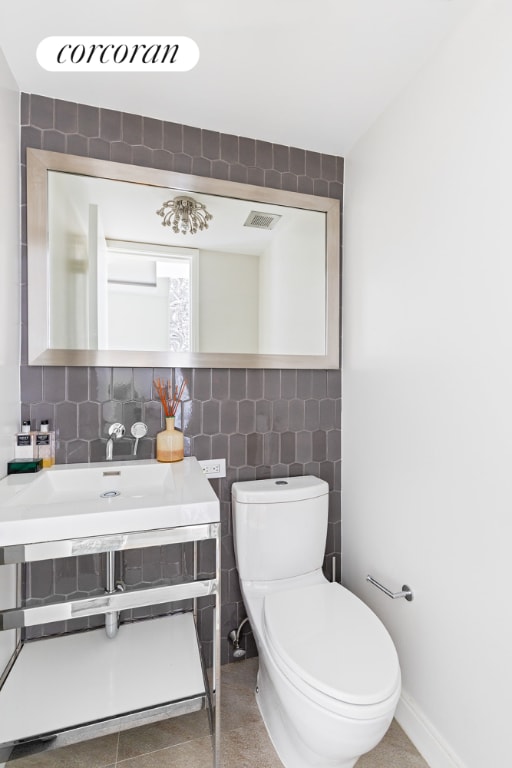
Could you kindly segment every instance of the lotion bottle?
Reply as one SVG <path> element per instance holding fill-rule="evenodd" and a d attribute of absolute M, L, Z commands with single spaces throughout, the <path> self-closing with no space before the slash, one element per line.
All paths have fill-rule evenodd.
<path fill-rule="evenodd" d="M 53 466 L 55 463 L 55 432 L 49 430 L 49 424 L 48 420 L 42 420 L 40 426 L 40 430 L 36 433 L 35 442 L 36 458 L 42 459 L 44 469 Z"/>

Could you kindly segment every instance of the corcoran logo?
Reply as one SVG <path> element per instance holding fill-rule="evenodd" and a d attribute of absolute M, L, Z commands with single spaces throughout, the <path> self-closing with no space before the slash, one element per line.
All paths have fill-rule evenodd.
<path fill-rule="evenodd" d="M 193 40 L 187 37 L 107 37 L 75 36 L 71 37 L 55 36 L 46 38 L 39 43 L 37 50 L 37 60 L 41 67 L 49 71 L 126 72 L 142 71 L 147 72 L 181 72 L 191 70 L 199 61 L 199 48 Z"/>

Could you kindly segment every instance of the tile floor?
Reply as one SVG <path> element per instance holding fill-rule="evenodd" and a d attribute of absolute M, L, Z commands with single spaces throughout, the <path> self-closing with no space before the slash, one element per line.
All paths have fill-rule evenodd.
<path fill-rule="evenodd" d="M 212 768 L 211 745 L 206 714 L 202 711 L 170 719 L 29 756 L 23 756 L 22 747 L 14 751 L 5 768 L 171 768 Z M 222 768 L 282 768 L 261 720 L 253 693 L 257 669 L 257 659 L 249 659 L 222 667 L 221 737 Z M 429 768 L 394 720 L 387 734 L 378 747 L 358 760 L 357 768 Z"/>

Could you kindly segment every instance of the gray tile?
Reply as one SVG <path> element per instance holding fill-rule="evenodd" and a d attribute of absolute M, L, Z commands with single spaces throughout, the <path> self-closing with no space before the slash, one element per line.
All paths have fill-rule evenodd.
<path fill-rule="evenodd" d="M 287 191 L 298 192 L 298 177 L 294 174 L 288 172 L 282 173 L 282 188 Z"/>
<path fill-rule="evenodd" d="M 241 183 L 248 183 L 248 174 L 246 166 L 239 163 L 235 163 L 230 165 L 229 174 L 229 180 L 234 182 Z"/>
<path fill-rule="evenodd" d="M 42 140 L 42 147 L 44 150 L 58 152 L 65 152 L 66 146 L 66 138 L 64 134 L 56 130 L 47 129 L 43 131 Z"/>
<path fill-rule="evenodd" d="M 256 141 L 253 139 L 239 137 L 239 159 L 241 164 L 246 167 L 254 166 L 256 163 Z"/>
<path fill-rule="evenodd" d="M 100 108 L 100 131 L 99 136 L 106 141 L 120 141 L 122 137 L 121 125 L 122 123 L 122 117 L 121 113 L 110 109 Z"/>
<path fill-rule="evenodd" d="M 212 397 L 218 400 L 223 400 L 227 397 L 229 397 L 229 371 L 225 368 L 215 368 L 212 372 Z"/>
<path fill-rule="evenodd" d="M 281 173 L 275 170 L 266 170 L 264 178 L 264 186 L 270 188 L 277 189 L 281 189 Z"/>
<path fill-rule="evenodd" d="M 327 452 L 326 439 L 326 432 L 322 430 L 319 430 L 312 433 L 312 457 L 315 462 L 321 462 L 325 461 Z"/>
<path fill-rule="evenodd" d="M 278 171 L 283 172 L 289 171 L 290 164 L 289 147 L 281 145 L 275 144 L 273 146 L 273 168 Z"/>
<path fill-rule="evenodd" d="M 220 408 L 220 423 L 221 427 L 220 431 L 226 434 L 230 435 L 238 431 L 238 405 L 236 402 L 229 400 L 222 400 Z"/>
<path fill-rule="evenodd" d="M 226 161 L 222 160 L 213 160 L 212 163 L 212 177 L 225 180 L 229 179 L 229 170 L 230 166 Z"/>
<path fill-rule="evenodd" d="M 78 104 L 57 99 L 54 101 L 55 115 L 55 125 L 62 133 L 75 133 L 78 129 Z"/>
<path fill-rule="evenodd" d="M 247 397 L 251 399 L 256 400 L 263 398 L 263 370 L 259 369 L 247 369 Z"/>
<path fill-rule="evenodd" d="M 78 107 L 78 130 L 80 134 L 86 137 L 99 137 L 99 127 L 100 123 L 99 116 L 99 108 L 91 106 L 79 104 Z"/>
<path fill-rule="evenodd" d="M 280 398 L 281 394 L 280 385 L 280 371 L 273 369 L 264 369 L 264 397 L 268 400 L 274 400 Z"/>
<path fill-rule="evenodd" d="M 122 126 L 121 135 L 123 141 L 130 145 L 139 145 L 143 144 L 143 119 L 141 116 L 129 113 L 123 113 L 121 123 Z"/>
<path fill-rule="evenodd" d="M 121 400 L 130 400 L 133 396 L 133 368 L 113 368 L 112 386 L 113 386 L 112 395 L 114 399 Z"/>
<path fill-rule="evenodd" d="M 92 402 L 85 402 L 78 405 L 78 433 L 84 440 L 89 440 L 97 438 L 100 430 L 100 407 L 98 403 Z"/>
<path fill-rule="evenodd" d="M 77 404 L 68 402 L 58 403 L 55 407 L 55 423 L 57 433 L 57 437 L 61 440 L 69 440 L 77 438 L 78 434 L 78 408 Z"/>
<path fill-rule="evenodd" d="M 89 138 L 89 146 L 90 156 L 98 159 L 105 160 L 110 160 L 110 142 L 102 138 Z"/>
<path fill-rule="evenodd" d="M 179 153 L 183 152 L 183 126 L 179 124 L 167 122 L 164 122 L 163 129 L 163 147 L 168 150 L 174 153 Z"/>
<path fill-rule="evenodd" d="M 188 155 L 184 153 L 177 153 L 174 157 L 174 169 L 176 172 L 190 174 L 192 171 L 192 158 Z"/>
<path fill-rule="evenodd" d="M 85 367 L 75 366 L 66 367 L 67 385 L 67 399 L 79 403 L 87 401 L 89 395 L 88 378 L 88 369 Z"/>
<path fill-rule="evenodd" d="M 220 159 L 220 133 L 208 130 L 202 130 L 202 155 L 211 160 Z"/>
<path fill-rule="evenodd" d="M 270 401 L 266 400 L 258 400 L 256 403 L 256 432 L 265 433 L 271 429 L 272 421 L 272 405 Z"/>
<path fill-rule="evenodd" d="M 228 457 L 230 466 L 235 467 L 244 466 L 247 462 L 246 453 L 247 455 L 247 440 L 245 435 L 237 434 L 232 434 L 229 439 L 229 453 Z"/>
<path fill-rule="evenodd" d="M 241 400 L 245 398 L 247 394 L 247 373 L 246 369 L 229 369 L 229 395 L 232 400 Z"/>
<path fill-rule="evenodd" d="M 305 175 L 305 168 L 306 154 L 305 150 L 291 147 L 290 150 L 290 171 L 298 176 Z"/>
<path fill-rule="evenodd" d="M 203 420 L 202 431 L 209 436 L 220 432 L 220 403 L 216 400 L 209 400 L 203 404 Z"/>
<path fill-rule="evenodd" d="M 30 118 L 33 126 L 43 129 L 52 128 L 54 124 L 54 103 L 52 99 L 42 96 L 32 94 L 30 97 Z"/>
<path fill-rule="evenodd" d="M 296 455 L 296 434 L 292 432 L 285 432 L 281 435 L 280 442 L 280 451 L 281 461 L 285 464 L 291 464 L 295 461 Z"/>
<path fill-rule="evenodd" d="M 20 368 L 20 377 L 21 401 L 28 403 L 40 402 L 43 398 L 43 368 L 39 366 L 32 366 L 22 365 Z"/>
<path fill-rule="evenodd" d="M 329 182 L 322 180 L 315 179 L 314 182 L 314 194 L 321 196 L 328 196 L 329 188 Z"/>
<path fill-rule="evenodd" d="M 325 399 L 320 401 L 320 427 L 325 430 L 332 429 L 336 426 L 336 405 L 334 400 Z"/>
<path fill-rule="evenodd" d="M 328 196 L 335 199 L 341 200 L 343 199 L 344 187 L 341 182 L 333 181 L 328 182 Z"/>
<path fill-rule="evenodd" d="M 246 434 L 254 432 L 256 428 L 256 405 L 254 401 L 248 400 L 242 400 L 239 404 L 239 430 L 242 434 Z"/>
<path fill-rule="evenodd" d="M 21 93 L 20 100 L 20 124 L 23 125 L 28 124 L 30 120 L 30 96 L 25 93 Z"/>
<path fill-rule="evenodd" d="M 81 156 L 87 156 L 89 147 L 87 138 L 79 134 L 71 134 L 66 137 L 66 153 Z"/>
<path fill-rule="evenodd" d="M 263 443 L 264 457 L 264 465 L 271 466 L 280 462 L 280 435 L 274 432 L 269 432 L 264 435 Z"/>
<path fill-rule="evenodd" d="M 121 761 L 180 744 L 196 739 L 207 737 L 209 732 L 207 715 L 206 711 L 201 711 L 134 728 L 120 733 L 117 760 Z"/>
<path fill-rule="evenodd" d="M 311 461 L 313 457 L 313 449 L 312 432 L 301 431 L 296 434 L 296 459 L 298 462 L 305 463 Z"/>
<path fill-rule="evenodd" d="M 110 147 L 110 159 L 115 162 L 119 162 L 127 164 L 131 164 L 133 157 L 132 147 L 128 144 L 121 141 L 111 142 Z"/>
<path fill-rule="evenodd" d="M 66 444 L 66 462 L 69 464 L 78 464 L 87 463 L 89 460 L 89 443 L 85 440 L 70 440 Z M 57 447 L 56 456 L 57 464 L 62 463 L 58 456 L 58 449 Z"/>
<path fill-rule="evenodd" d="M 183 152 L 191 157 L 197 156 L 201 156 L 202 149 L 201 142 L 201 129 L 185 125 L 183 128 Z"/>
<path fill-rule="evenodd" d="M 143 143 L 144 145 L 153 149 L 163 149 L 163 121 L 143 116 Z"/>
<path fill-rule="evenodd" d="M 337 176 L 337 165 L 335 156 L 331 155 L 322 154 L 321 159 L 321 168 L 322 178 L 329 180 L 336 180 Z"/>
<path fill-rule="evenodd" d="M 192 164 L 191 171 L 193 175 L 208 177 L 212 176 L 211 175 L 211 162 L 207 159 L 200 157 L 194 157 L 192 160 Z"/>
<path fill-rule="evenodd" d="M 105 367 L 99 367 L 97 368 L 89 368 L 89 395 L 91 399 L 101 403 L 111 399 L 112 395 L 112 369 Z"/>
<path fill-rule="evenodd" d="M 220 140 L 221 154 L 221 159 L 225 161 L 229 164 L 239 163 L 239 155 L 238 138 L 239 137 L 227 134 L 221 134 Z"/>
<path fill-rule="evenodd" d="M 217 434 L 212 437 L 212 458 L 227 458 L 229 446 L 229 439 L 227 435 L 221 434 Z"/>
<path fill-rule="evenodd" d="M 292 399 L 296 397 L 297 391 L 297 370 L 281 370 L 281 397 L 287 399 Z"/>
<path fill-rule="evenodd" d="M 273 151 L 272 144 L 268 142 L 257 140 L 256 143 L 256 166 L 264 170 L 272 168 L 273 164 Z"/>
<path fill-rule="evenodd" d="M 393 766 L 393 768 L 428 768 L 427 764 L 395 721 L 393 721 L 387 733 L 381 742 L 370 752 L 360 758 L 356 764 L 356 768 L 388 768 L 388 766 Z"/>
<path fill-rule="evenodd" d="M 283 432 L 288 429 L 289 423 L 289 405 L 287 400 L 275 400 L 272 405 L 272 430 L 279 432 Z"/>
<path fill-rule="evenodd" d="M 257 186 L 264 186 L 264 170 L 260 168 L 256 167 L 249 167 L 247 170 L 247 183 Z"/>
<path fill-rule="evenodd" d="M 306 175 L 311 178 L 314 179 L 320 178 L 321 174 L 321 154 L 311 151 L 306 151 Z"/>
<path fill-rule="evenodd" d="M 304 194 L 313 194 L 314 190 L 314 183 L 312 179 L 308 176 L 298 176 L 298 182 L 297 191 Z"/>
<path fill-rule="evenodd" d="M 16 748 L 8 763 L 13 768 L 107 768 L 115 765 L 116 759 L 118 735 L 114 734 L 55 749 L 51 749 L 29 756 L 23 757 L 23 751 L 27 749 L 22 745 Z M 20 755 L 18 760 L 16 754 Z"/>

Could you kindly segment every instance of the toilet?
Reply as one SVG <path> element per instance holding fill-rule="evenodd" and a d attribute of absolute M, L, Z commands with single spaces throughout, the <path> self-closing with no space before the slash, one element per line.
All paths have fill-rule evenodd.
<path fill-rule="evenodd" d="M 271 740 L 285 768 L 352 768 L 360 756 L 374 747 L 381 740 L 391 723 L 400 694 L 401 678 L 397 653 L 388 632 L 374 613 L 358 598 L 339 584 L 327 581 L 322 572 L 328 521 L 328 484 L 315 476 L 237 482 L 232 485 L 232 506 L 235 553 L 244 603 L 257 645 L 259 660 L 256 695 L 259 708 Z"/>

